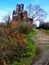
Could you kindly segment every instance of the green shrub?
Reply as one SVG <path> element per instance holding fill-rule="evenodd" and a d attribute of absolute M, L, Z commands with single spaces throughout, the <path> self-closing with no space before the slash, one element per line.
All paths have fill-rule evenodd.
<path fill-rule="evenodd" d="M 13 64 L 10 65 L 20 65 L 20 63 L 16 62 L 13 63 Z"/>
<path fill-rule="evenodd" d="M 22 33 L 28 34 L 29 33 L 32 31 L 32 25 L 27 23 L 22 23 L 19 28 L 19 32 Z"/>
<path fill-rule="evenodd" d="M 20 31 L 18 32 L 26 34 L 32 31 L 32 24 L 31 24 L 27 22 L 17 22 L 15 27 L 14 28 L 14 29 Z"/>

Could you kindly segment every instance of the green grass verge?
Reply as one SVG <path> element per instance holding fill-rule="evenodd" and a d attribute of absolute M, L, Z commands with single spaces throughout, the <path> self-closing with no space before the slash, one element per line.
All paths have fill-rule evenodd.
<path fill-rule="evenodd" d="M 32 60 L 36 55 L 35 52 L 36 54 L 35 44 L 34 46 L 34 41 L 32 40 L 31 39 L 32 36 L 37 34 L 37 32 L 33 30 L 32 31 L 30 34 L 28 34 L 25 36 L 27 41 L 28 41 L 28 47 L 27 45 L 28 49 L 28 51 L 29 52 L 25 53 L 30 55 L 30 57 L 21 59 L 23 63 L 24 61 L 25 65 L 30 65 L 30 64 Z"/>
<path fill-rule="evenodd" d="M 36 50 L 35 47 L 34 42 L 35 41 L 31 40 L 31 36 L 38 34 L 37 33 L 37 32 L 33 30 L 30 34 L 25 35 L 26 40 L 28 41 L 27 52 L 25 53 L 28 57 L 26 57 L 20 58 L 20 61 L 19 62 L 13 61 L 15 62 L 11 65 L 30 65 L 33 58 L 35 58 L 36 54 Z M 29 55 L 30 56 L 28 56 L 28 55 Z"/>
<path fill-rule="evenodd" d="M 47 29 L 41 29 L 43 28 L 39 29 L 40 30 L 46 34 L 49 34 L 49 30 Z"/>
<path fill-rule="evenodd" d="M 43 29 L 41 30 L 47 34 L 49 34 L 49 30 L 45 30 Z"/>

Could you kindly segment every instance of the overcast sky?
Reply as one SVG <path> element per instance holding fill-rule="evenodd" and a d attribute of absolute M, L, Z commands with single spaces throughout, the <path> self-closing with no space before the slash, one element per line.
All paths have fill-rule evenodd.
<path fill-rule="evenodd" d="M 40 5 L 40 7 L 44 9 L 47 13 L 48 15 L 47 16 L 47 20 L 49 20 L 49 0 L 0 0 L 0 22 L 2 20 L 2 16 L 3 16 L 7 14 L 10 12 L 12 12 L 15 8 L 16 10 L 16 4 L 18 4 L 21 3 L 19 4 L 23 3 L 25 7 L 29 4 L 36 5 Z"/>

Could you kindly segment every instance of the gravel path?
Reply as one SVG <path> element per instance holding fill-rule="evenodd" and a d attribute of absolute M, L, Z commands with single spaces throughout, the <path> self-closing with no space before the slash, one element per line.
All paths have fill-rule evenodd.
<path fill-rule="evenodd" d="M 35 29 L 35 32 L 36 30 L 38 34 L 33 36 L 31 39 L 33 39 L 35 41 L 35 45 L 41 45 L 39 44 L 44 45 L 44 44 L 47 45 L 48 44 L 49 46 L 49 35 L 46 34 L 41 31 Z"/>
<path fill-rule="evenodd" d="M 48 62 L 49 64 L 49 35 L 47 35 L 44 33 L 38 30 L 36 30 L 38 34 L 32 37 L 31 40 L 32 38 L 35 42 L 36 47 L 37 46 L 41 46 L 42 44 L 43 50 L 40 56 L 34 60 L 34 62 L 30 65 L 49 65 Z"/>

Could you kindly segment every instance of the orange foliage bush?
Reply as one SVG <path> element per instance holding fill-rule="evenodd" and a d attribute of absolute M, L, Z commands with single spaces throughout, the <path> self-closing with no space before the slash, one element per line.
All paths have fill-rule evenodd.
<path fill-rule="evenodd" d="M 11 35 L 11 36 L 16 43 L 18 43 L 22 44 L 27 45 L 27 42 L 23 34 L 21 34 L 16 32 L 12 32 Z"/>

